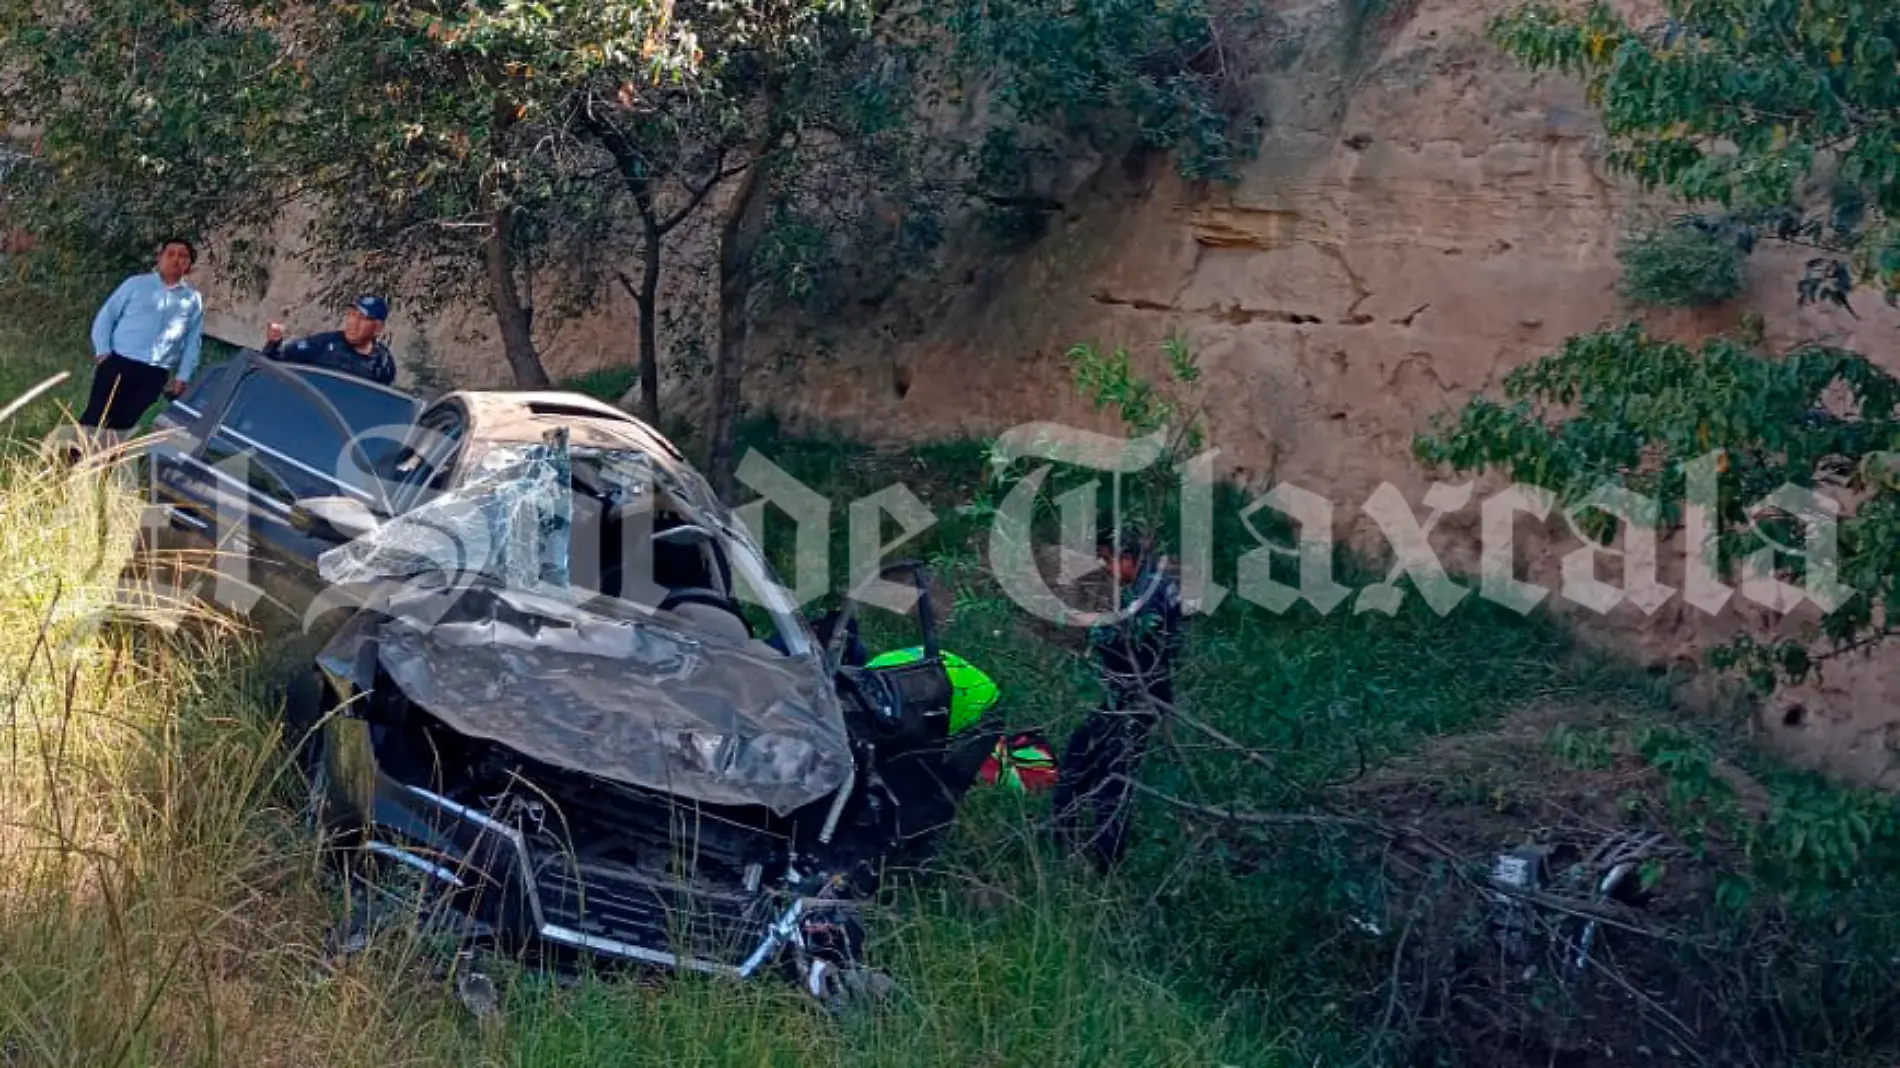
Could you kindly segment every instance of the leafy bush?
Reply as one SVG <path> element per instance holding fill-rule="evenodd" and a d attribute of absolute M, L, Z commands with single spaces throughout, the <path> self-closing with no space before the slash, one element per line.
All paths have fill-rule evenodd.
<path fill-rule="evenodd" d="M 1191 179 L 1229 179 L 1234 167 L 1257 150 L 1258 119 L 1241 87 L 1246 83 L 1242 43 L 1262 21 L 1250 3 L 1209 0 L 1162 4 L 1147 0 L 1087 0 L 1061 4 L 1048 0 L 960 1 L 942 14 L 965 68 L 987 82 L 991 113 L 1005 129 L 1022 122 L 1052 124 L 1082 138 L 1107 143 L 1129 140 L 1171 153 L 1181 174 Z M 987 189 L 1006 188 L 1029 161 L 1024 152 L 1037 150 L 1020 141 L 988 145 L 982 180 Z M 1041 145 L 1044 166 L 1061 164 L 1061 150 Z"/>
<path fill-rule="evenodd" d="M 1667 307 L 1691 307 L 1721 304 L 1738 296 L 1744 285 L 1744 251 L 1720 232 L 1690 223 L 1677 223 L 1628 235 L 1617 253 L 1624 270 L 1623 295 L 1644 305 Z"/>

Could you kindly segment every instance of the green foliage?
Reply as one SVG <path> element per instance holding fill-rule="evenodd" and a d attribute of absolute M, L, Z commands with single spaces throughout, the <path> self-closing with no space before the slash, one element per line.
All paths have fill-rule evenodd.
<path fill-rule="evenodd" d="M 32 161 L 6 175 L 9 221 L 38 238 L 37 257 L 59 259 L 67 270 L 81 257 L 113 274 L 148 267 L 157 240 L 174 232 L 202 238 L 210 225 L 268 217 L 277 174 L 257 152 L 257 143 L 293 113 L 294 98 L 280 72 L 286 64 L 272 35 L 250 6 L 196 2 L 166 5 L 100 0 L 51 6 L 26 0 L 0 2 L 0 106 L 0 129 L 23 125 L 37 128 Z"/>
<path fill-rule="evenodd" d="M 1171 336 L 1161 343 L 1170 382 L 1164 385 L 1137 376 L 1131 366 L 1131 358 L 1126 349 L 1117 347 L 1112 354 L 1102 355 L 1089 345 L 1076 345 L 1065 353 L 1071 364 L 1075 385 L 1098 411 L 1111 407 L 1133 435 L 1142 436 L 1172 428 L 1180 434 L 1178 452 L 1191 453 L 1199 448 L 1205 437 L 1198 410 L 1187 416 L 1183 407 L 1191 402 L 1180 395 L 1180 388 L 1198 384 L 1202 380 L 1197 356 L 1179 338 Z"/>
<path fill-rule="evenodd" d="M 1181 339 L 1170 337 L 1161 342 L 1166 377 L 1159 380 L 1140 374 L 1125 347 L 1104 354 L 1088 343 L 1075 345 L 1066 352 L 1075 388 L 1099 411 L 1112 411 L 1129 439 L 1158 437 L 1159 452 L 1152 464 L 1137 473 L 1114 476 L 1114 517 L 1127 530 L 1151 544 L 1172 546 L 1177 528 L 1179 466 L 1192 460 L 1204 444 L 1206 396 L 1197 354 Z M 980 487 L 966 510 L 974 517 L 989 517 L 1026 471 L 1011 467 L 990 449 Z M 1033 503 L 1035 520 L 1045 523 L 1058 513 L 1056 501 L 1066 491 L 1098 477 L 1099 471 L 1063 466 L 1043 484 Z"/>
<path fill-rule="evenodd" d="M 1607 729 L 1601 728 L 1578 729 L 1568 724 L 1559 724 L 1546 739 L 1555 757 L 1571 767 L 1584 770 L 1600 770 L 1610 767 L 1613 761 L 1613 737 Z"/>
<path fill-rule="evenodd" d="M 767 280 L 766 285 L 771 296 L 788 303 L 808 305 L 818 310 L 829 310 L 840 296 L 836 277 L 840 264 L 832 252 L 831 235 L 815 216 L 781 203 L 777 207 L 757 255 L 756 266 Z"/>
<path fill-rule="evenodd" d="M 317 209 L 305 253 L 325 300 L 374 284 L 419 316 L 474 297 L 494 304 L 516 375 L 536 375 L 532 331 L 591 307 L 615 284 L 654 304 L 657 290 L 612 258 L 632 247 L 655 263 L 665 234 L 696 212 L 716 186 L 755 167 L 768 172 L 769 232 L 745 258 L 760 283 L 747 294 L 829 316 L 854 303 L 876 305 L 905 273 L 931 261 L 960 188 L 962 146 L 919 119 L 924 69 L 945 59 L 931 33 L 911 33 L 915 17 L 856 2 L 745 0 L 741 4 L 494 0 L 452 7 L 430 0 L 318 5 L 286 16 L 272 0 L 153 9 L 100 0 L 58 15 L 28 0 L 0 1 L 0 59 L 16 77 L 0 88 L 0 118 L 40 127 L 43 158 L 9 180 L 9 196 L 34 222 L 49 252 L 106 246 L 142 259 L 153 236 L 169 228 L 201 233 L 272 222 L 292 198 Z M 1223 12 L 1115 2 L 1074 13 L 1047 6 L 965 9 L 950 16 L 968 58 L 1015 85 L 996 96 L 1006 127 L 1080 123 L 1111 141 L 1178 149 L 1193 173 L 1214 173 L 1235 155 L 1224 126 L 1239 48 L 1216 31 L 1232 19 Z"/>
<path fill-rule="evenodd" d="M 1740 768 L 1722 758 L 1711 738 L 1672 723 L 1648 722 L 1621 729 L 1601 728 L 1585 731 L 1559 727 L 1548 739 L 1552 748 L 1575 766 L 1602 768 L 1623 752 L 1660 777 L 1665 812 L 1674 832 L 1714 862 L 1723 851 L 1737 863 L 1728 873 L 1732 883 L 1717 887 L 1716 904 L 1735 911 L 1760 902 L 1764 893 L 1793 908 L 1824 916 L 1835 896 L 1862 883 L 1871 870 L 1887 870 L 1900 863 L 1900 804 L 1884 793 L 1835 786 L 1812 774 L 1767 764 L 1753 790 L 1760 796 L 1746 804 L 1736 784 L 1744 778 Z"/>
<path fill-rule="evenodd" d="M 1900 48 L 1900 8 L 1851 0 L 1668 0 L 1663 23 L 1647 30 L 1632 26 L 1600 1 L 1573 15 L 1543 3 L 1527 5 L 1492 22 L 1493 35 L 1507 50 L 1534 69 L 1557 69 L 1582 77 L 1614 143 L 1609 164 L 1649 186 L 1665 188 L 1689 202 L 1710 202 L 1729 210 L 1775 212 L 1774 236 L 1846 254 L 1864 280 L 1878 282 L 1892 300 L 1900 291 L 1900 246 L 1894 220 L 1900 205 L 1900 155 L 1891 150 L 1900 134 L 1900 81 L 1892 76 Z M 1812 261 L 1801 296 L 1846 305 L 1848 276 L 1838 261 L 1822 256 Z M 1817 177 L 1826 179 L 1817 203 L 1807 187 Z"/>
<path fill-rule="evenodd" d="M 1027 0 L 976 3 L 968 0 L 951 7 L 945 17 L 966 70 L 988 83 L 993 116 L 999 120 L 999 135 L 1017 150 L 988 152 L 984 185 L 1009 192 L 1028 162 L 1010 128 L 1047 122 L 1114 145 L 1133 143 L 1172 152 L 1182 173 L 1193 178 L 1229 179 L 1233 166 L 1255 150 L 1231 88 L 1239 78 L 1244 28 L 1255 13 L 1212 0 L 1162 4 L 1151 0 L 1083 0 L 1079 3 Z"/>
<path fill-rule="evenodd" d="M 1895 295 L 1894 209 L 1900 206 L 1900 86 L 1890 74 L 1900 35 L 1900 11 L 1871 4 L 1784 0 L 1670 0 L 1663 26 L 1639 32 L 1599 2 L 1574 16 L 1534 3 L 1491 23 L 1494 38 L 1530 67 L 1581 75 L 1614 143 L 1611 164 L 1647 184 L 1721 209 L 1714 217 L 1683 219 L 1676 245 L 1705 241 L 1700 254 L 1677 256 L 1663 243 L 1637 244 L 1626 257 L 1633 292 L 1678 300 L 1715 296 L 1732 288 L 1724 243 L 1745 253 L 1761 238 L 1794 241 L 1849 254 L 1862 276 L 1878 278 Z M 1869 491 L 1868 499 L 1838 523 L 1838 591 L 1852 595 L 1824 616 L 1820 631 L 1834 648 L 1821 654 L 1794 638 L 1764 644 L 1745 637 L 1712 654 L 1716 666 L 1744 671 L 1759 687 L 1804 678 L 1821 662 L 1886 637 L 1885 608 L 1900 588 L 1900 509 L 1888 455 L 1900 443 L 1895 408 L 1900 382 L 1858 354 L 1813 344 L 1776 356 L 1755 351 L 1760 338 L 1711 340 L 1698 353 L 1627 327 L 1570 339 L 1559 353 L 1508 376 L 1505 403 L 1476 398 L 1452 425 L 1418 439 L 1419 458 L 1464 472 L 1497 467 L 1574 505 L 1602 485 L 1623 486 L 1657 500 L 1665 530 L 1680 524 L 1689 465 L 1721 449 L 1718 564 L 1723 574 L 1768 544 L 1797 545 L 1823 525 L 1778 506 L 1752 511 L 1777 489 Z M 1853 275 L 1840 260 L 1818 258 L 1798 288 L 1801 301 L 1829 300 L 1848 308 Z M 1798 581 L 1813 573 L 1825 588 L 1833 578 L 1798 554 L 1774 553 L 1775 574 Z M 1585 528 L 1600 536 L 1616 525 L 1600 510 L 1587 515 Z M 1830 386 L 1846 394 L 1845 408 L 1827 403 Z"/>
<path fill-rule="evenodd" d="M 1559 353 L 1510 372 L 1504 383 L 1505 401 L 1476 398 L 1453 420 L 1438 419 L 1414 444 L 1419 460 L 1459 471 L 1502 470 L 1515 480 L 1552 492 L 1560 508 L 1574 507 L 1605 485 L 1625 488 L 1656 501 L 1659 530 L 1676 530 L 1684 521 L 1692 464 L 1709 463 L 1720 494 L 1706 503 L 1721 528 L 1711 563 L 1729 577 L 1752 555 L 1775 544 L 1799 550 L 1817 523 L 1767 499 L 1785 486 L 1818 493 L 1865 490 L 1869 496 L 1855 511 L 1836 520 L 1838 582 L 1852 595 L 1822 619 L 1821 634 L 1834 648 L 1817 654 L 1795 638 L 1764 644 L 1745 637 L 1714 654 L 1717 667 L 1746 669 L 1761 686 L 1805 678 L 1819 663 L 1887 636 L 1886 613 L 1900 591 L 1900 491 L 1885 460 L 1900 444 L 1900 381 L 1858 354 L 1812 344 L 1772 357 L 1728 338 L 1709 340 L 1698 349 L 1649 337 L 1633 325 L 1570 339 Z M 1793 583 L 1810 578 L 1809 559 L 1796 553 L 1778 553 L 1774 573 Z M 1617 524 L 1607 512 L 1593 508 L 1579 524 L 1606 538 Z M 1834 415 L 1828 391 L 1843 390 L 1851 416 Z"/>
<path fill-rule="evenodd" d="M 789 69 L 775 98 L 784 123 L 792 131 L 771 159 L 770 218 L 753 260 L 760 305 L 802 311 L 812 322 L 824 322 L 853 307 L 876 307 L 904 276 L 928 264 L 944 239 L 944 216 L 956 192 L 951 162 L 960 150 L 955 138 L 921 121 L 920 95 L 931 50 L 906 39 L 910 18 L 884 11 L 868 33 L 829 31 L 822 59 Z"/>
<path fill-rule="evenodd" d="M 1624 270 L 1622 288 L 1626 297 L 1643 304 L 1667 307 L 1690 307 L 1721 304 L 1736 297 L 1744 287 L 1744 255 L 1734 242 L 1700 227 L 1678 224 L 1629 235 L 1617 253 Z"/>
<path fill-rule="evenodd" d="M 637 383 L 638 369 L 631 366 L 615 365 L 596 369 L 560 382 L 558 388 L 579 393 L 610 404 L 617 402 Z"/>
<path fill-rule="evenodd" d="M 588 153 L 578 110 L 599 97 L 659 98 L 702 76 L 699 34 L 711 29 L 649 0 L 599 4 L 513 2 L 445 9 L 431 0 L 399 0 L 371 7 L 326 4 L 300 25 L 298 42 L 312 58 L 300 81 L 309 101 L 298 133 L 281 149 L 306 190 L 323 201 L 329 264 L 340 285 L 359 285 L 366 274 L 387 288 L 409 282 L 426 305 L 487 292 L 492 282 L 481 269 L 483 245 L 505 215 L 511 256 L 522 260 L 536 245 L 549 248 L 555 264 L 567 263 L 569 251 L 591 247 L 609 228 L 610 199 L 595 178 L 601 161 Z"/>

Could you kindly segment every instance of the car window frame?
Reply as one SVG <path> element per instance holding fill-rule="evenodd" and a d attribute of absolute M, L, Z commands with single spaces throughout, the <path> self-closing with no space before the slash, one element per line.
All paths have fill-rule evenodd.
<path fill-rule="evenodd" d="M 410 435 L 398 455 L 398 465 L 414 455 L 422 458 L 415 471 L 398 480 L 390 496 L 392 515 L 404 514 L 423 502 L 432 490 L 442 489 L 436 483 L 447 473 L 453 470 L 455 461 L 464 447 L 469 423 L 467 414 L 460 405 L 450 401 L 440 401 L 421 410 L 414 419 Z M 430 424 L 438 420 L 447 422 L 447 429 L 436 429 Z"/>
<path fill-rule="evenodd" d="M 242 485 L 246 494 L 266 501 L 270 509 L 286 516 L 297 500 L 293 487 L 287 483 L 275 465 L 281 457 L 275 450 L 253 444 L 235 433 L 223 433 L 224 444 L 218 448 L 221 452 L 234 453 L 261 449 L 270 454 L 264 460 L 253 459 L 246 466 L 248 480 L 238 480 L 218 465 L 224 460 L 223 456 L 206 456 L 202 462 L 205 467 L 234 486 Z M 266 488 L 258 484 L 259 475 L 268 478 L 275 488 Z M 220 440 L 215 437 L 206 441 L 206 453 L 211 452 L 213 442 Z"/>
<path fill-rule="evenodd" d="M 363 499 L 371 508 L 389 516 L 389 493 L 377 478 L 359 439 L 359 434 L 324 393 L 305 380 L 303 372 L 330 373 L 322 369 L 298 367 L 294 370 L 249 349 L 224 366 L 225 370 L 198 415 L 191 432 L 194 439 L 193 458 L 201 462 L 213 436 L 222 434 L 311 474 L 342 493 Z M 366 480 L 375 492 L 338 479 L 335 473 L 325 471 L 225 425 L 233 405 L 246 384 L 259 374 L 278 380 L 313 408 L 355 453 L 360 468 L 372 476 Z M 405 398 L 414 408 L 415 397 L 368 382 L 362 384 Z"/>
<path fill-rule="evenodd" d="M 328 402 L 331 397 L 315 383 L 325 382 L 367 395 L 376 395 L 400 402 L 406 411 L 393 437 L 397 450 L 413 435 L 423 403 L 413 395 L 355 375 L 325 367 L 279 364 L 277 368 L 287 372 L 303 382 Z M 331 401 L 332 406 L 351 429 L 351 438 L 360 441 L 369 430 L 389 430 L 391 425 L 381 422 L 358 429 L 344 414 L 343 408 Z M 365 467 L 366 473 L 374 475 L 374 466 Z"/>

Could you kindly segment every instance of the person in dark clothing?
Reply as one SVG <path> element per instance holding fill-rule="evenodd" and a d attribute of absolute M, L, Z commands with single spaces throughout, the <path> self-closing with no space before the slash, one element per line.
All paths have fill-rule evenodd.
<path fill-rule="evenodd" d="M 285 362 L 321 367 L 357 376 L 385 385 L 392 385 L 396 376 L 396 367 L 390 351 L 381 338 L 388 312 L 387 304 L 381 297 L 365 296 L 359 298 L 348 311 L 341 330 L 315 334 L 284 345 L 282 323 L 270 323 L 263 352 L 266 357 Z"/>
<path fill-rule="evenodd" d="M 1093 815 L 1094 827 L 1087 844 L 1099 869 L 1106 871 L 1121 860 L 1126 848 L 1132 787 L 1128 781 L 1136 774 L 1152 731 L 1174 700 L 1172 669 L 1182 641 L 1182 599 L 1179 585 L 1162 562 L 1151 558 L 1132 539 L 1119 542 L 1105 539 L 1098 552 L 1122 588 L 1121 619 L 1090 629 L 1090 647 L 1107 690 L 1106 699 L 1071 735 L 1060 763 L 1053 801 L 1056 834 L 1070 848 L 1080 837 L 1085 816 Z"/>

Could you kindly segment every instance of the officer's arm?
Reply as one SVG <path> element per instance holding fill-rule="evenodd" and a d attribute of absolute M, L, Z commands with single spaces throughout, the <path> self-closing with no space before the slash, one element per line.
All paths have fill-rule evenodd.
<path fill-rule="evenodd" d="M 263 351 L 268 358 L 288 363 L 310 364 L 311 344 L 308 338 L 303 338 L 285 345 L 281 340 L 267 343 Z"/>

